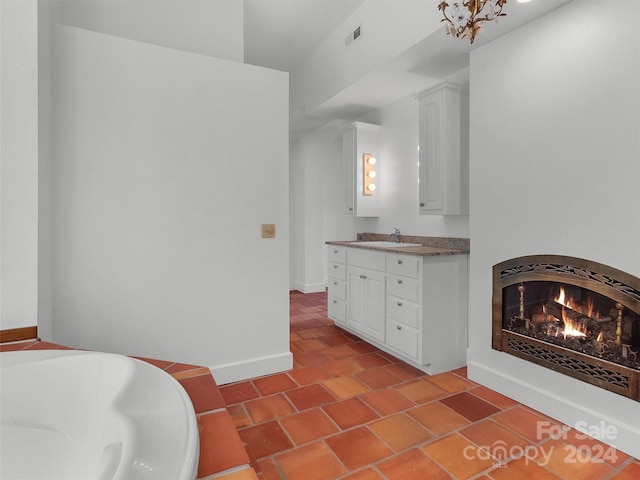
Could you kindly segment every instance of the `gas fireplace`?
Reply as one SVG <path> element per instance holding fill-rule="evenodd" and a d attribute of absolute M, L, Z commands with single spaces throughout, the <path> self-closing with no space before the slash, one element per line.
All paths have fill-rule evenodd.
<path fill-rule="evenodd" d="M 640 279 L 608 266 L 582 259 L 552 255 L 535 255 L 508 260 L 493 267 L 493 331 L 492 347 L 630 398 L 640 401 L 639 383 L 640 373 Z"/>

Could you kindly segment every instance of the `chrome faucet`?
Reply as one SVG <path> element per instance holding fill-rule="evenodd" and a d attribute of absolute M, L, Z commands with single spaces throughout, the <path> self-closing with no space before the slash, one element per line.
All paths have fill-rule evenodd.
<path fill-rule="evenodd" d="M 401 241 L 400 237 L 401 233 L 400 229 L 396 227 L 392 227 L 393 233 L 391 233 L 386 237 L 387 239 L 391 237 L 392 236 L 394 236 L 394 240 L 396 243 L 400 243 Z"/>

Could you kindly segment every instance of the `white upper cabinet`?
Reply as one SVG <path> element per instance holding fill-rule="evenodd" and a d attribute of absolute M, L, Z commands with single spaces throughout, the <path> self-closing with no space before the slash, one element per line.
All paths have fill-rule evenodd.
<path fill-rule="evenodd" d="M 449 82 L 445 82 L 418 95 L 419 107 L 419 213 L 439 215 L 469 215 L 469 98 L 465 87 Z"/>
<path fill-rule="evenodd" d="M 365 161 L 371 157 L 375 158 L 373 168 L 374 176 L 377 172 L 378 136 L 379 125 L 360 122 L 355 122 L 341 130 L 343 137 L 343 162 L 345 189 L 345 214 L 363 217 L 378 217 L 379 190 L 365 190 Z M 375 187 L 379 186 L 373 177 Z"/>

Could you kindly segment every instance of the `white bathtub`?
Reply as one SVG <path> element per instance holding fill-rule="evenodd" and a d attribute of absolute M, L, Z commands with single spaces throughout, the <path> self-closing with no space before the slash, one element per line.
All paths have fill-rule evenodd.
<path fill-rule="evenodd" d="M 18 479 L 102 479 L 195 479 L 199 455 L 199 440 L 197 423 L 190 399 L 180 384 L 166 372 L 144 362 L 120 355 L 66 350 L 4 352 L 0 354 L 0 417 L 1 423 L 0 476 L 3 480 Z"/>

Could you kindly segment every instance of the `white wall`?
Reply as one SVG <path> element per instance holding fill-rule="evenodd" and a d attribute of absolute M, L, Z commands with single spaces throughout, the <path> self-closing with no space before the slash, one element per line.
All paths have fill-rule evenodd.
<path fill-rule="evenodd" d="M 244 10 L 243 1 L 235 0 L 217 0 L 213 1 L 189 0 L 58 0 L 61 5 L 61 21 L 65 24 L 94 31 L 177 49 L 240 62 L 244 62 Z"/>
<path fill-rule="evenodd" d="M 33 0 L 3 0 L 0 4 L 0 262 L 0 328 L 6 329 L 37 325 L 38 291 L 38 82 L 38 59 L 37 2 Z"/>
<path fill-rule="evenodd" d="M 640 35 L 637 29 L 620 27 L 620 18 L 640 18 L 640 4 L 634 1 L 606 2 L 587 0 L 572 3 L 471 53 L 471 215 L 469 367 L 469 377 L 570 425 L 582 420 L 596 426 L 602 420 L 618 428 L 617 438 L 605 441 L 628 453 L 640 458 L 640 403 L 491 349 L 491 322 L 492 266 L 504 260 L 530 254 L 559 254 L 591 259 L 640 277 L 640 190 L 637 183 L 640 178 L 640 92 Z"/>
<path fill-rule="evenodd" d="M 384 108 L 373 114 L 366 117 L 364 121 L 381 124 L 379 141 L 380 151 L 377 155 L 378 163 L 378 178 L 380 201 L 380 214 L 377 220 L 355 219 L 356 232 L 369 231 L 373 228 L 376 233 L 390 233 L 392 227 L 399 227 L 403 234 L 414 235 L 469 238 L 469 216 L 419 215 L 418 170 L 418 100 L 408 97 Z"/>
<path fill-rule="evenodd" d="M 342 137 L 335 125 L 329 125 L 308 134 L 297 142 L 292 152 L 291 162 L 299 169 L 307 168 L 316 172 L 308 181 L 317 182 L 318 177 L 323 179 L 324 187 L 319 194 L 315 185 L 299 188 L 304 181 L 301 176 L 292 179 L 292 205 L 305 211 L 300 213 L 298 225 L 291 227 L 303 232 L 302 223 L 316 225 L 316 231 L 297 235 L 297 251 L 292 253 L 292 264 L 298 262 L 298 268 L 292 271 L 292 288 L 302 289 L 307 285 L 326 284 L 326 252 L 325 241 L 340 240 L 355 240 L 357 232 L 390 233 L 393 226 L 400 228 L 403 234 L 428 236 L 469 238 L 469 216 L 418 215 L 418 100 L 408 97 L 364 117 L 359 120 L 381 125 L 379 132 L 379 152 L 375 153 L 378 161 L 378 188 L 375 193 L 380 196 L 379 218 L 358 218 L 344 214 L 344 184 L 342 165 Z M 322 205 L 318 203 L 318 195 L 322 195 Z"/>
<path fill-rule="evenodd" d="M 74 347 L 160 358 L 211 366 L 219 383 L 291 368 L 288 346 L 288 80 L 283 73 L 68 27 L 57 28 L 54 74 L 53 259 L 54 341 Z M 260 239 L 261 223 L 276 223 L 276 239 Z"/>
<path fill-rule="evenodd" d="M 331 190 L 333 184 L 327 181 L 326 173 L 329 165 L 341 164 L 341 142 L 338 144 L 337 128 L 330 125 L 318 130 L 315 134 L 306 136 L 293 144 L 291 152 L 291 199 L 292 221 L 291 228 L 295 236 L 292 240 L 291 259 L 291 281 L 290 288 L 306 293 L 324 291 L 326 286 L 325 277 L 325 265 L 322 260 L 324 250 L 325 228 L 330 228 L 332 224 L 331 220 L 325 218 L 326 204 L 335 202 L 335 196 Z M 345 198 L 341 192 L 339 199 Z"/>
<path fill-rule="evenodd" d="M 37 318 L 38 336 L 45 340 L 51 340 L 53 333 L 52 262 L 52 194 L 53 134 L 53 27 L 58 22 L 60 2 L 51 0 L 38 0 L 38 13 L 37 17 L 38 39 L 38 166 L 37 174 L 38 182 L 38 310 Z"/>

